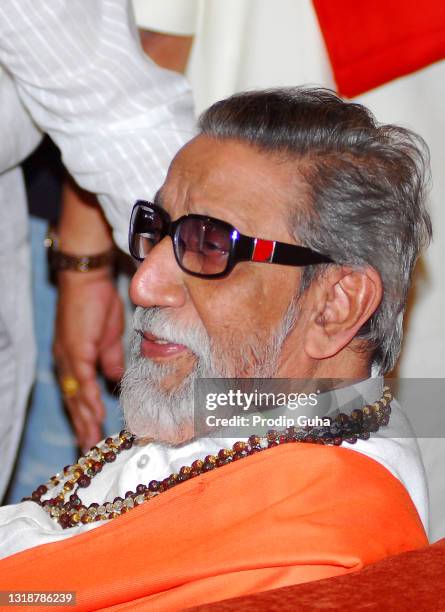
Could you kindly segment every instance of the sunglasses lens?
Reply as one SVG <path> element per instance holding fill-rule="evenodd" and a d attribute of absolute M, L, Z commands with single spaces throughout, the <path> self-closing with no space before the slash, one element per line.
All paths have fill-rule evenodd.
<path fill-rule="evenodd" d="M 155 245 L 160 241 L 164 234 L 164 223 L 160 214 L 156 211 L 143 205 L 138 205 L 133 211 L 130 226 L 129 248 L 132 256 L 139 260 L 143 260 L 150 252 Z"/>
<path fill-rule="evenodd" d="M 230 233 L 224 225 L 217 222 L 193 218 L 186 218 L 180 223 L 176 233 L 175 239 L 179 260 L 184 269 L 194 273 L 212 276 L 222 273 L 226 270 L 231 248 L 231 238 Z"/>

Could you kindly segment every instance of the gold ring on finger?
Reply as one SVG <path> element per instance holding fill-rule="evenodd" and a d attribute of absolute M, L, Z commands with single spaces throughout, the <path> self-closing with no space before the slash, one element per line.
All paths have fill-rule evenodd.
<path fill-rule="evenodd" d="M 74 397 L 77 393 L 80 387 L 78 380 L 74 377 L 69 375 L 61 377 L 60 382 L 62 392 L 65 398 L 70 398 Z"/>

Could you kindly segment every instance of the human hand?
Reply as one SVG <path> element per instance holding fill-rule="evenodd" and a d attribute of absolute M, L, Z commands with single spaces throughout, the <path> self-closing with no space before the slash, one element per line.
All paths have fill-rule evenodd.
<path fill-rule="evenodd" d="M 101 396 L 97 376 L 98 365 L 106 377 L 117 382 L 123 373 L 124 363 L 122 340 L 124 325 L 123 305 L 107 267 L 83 273 L 75 271 L 58 272 L 58 285 L 59 289 L 54 343 L 53 348 L 59 379 L 74 379 L 78 384 L 78 389 L 74 383 L 71 393 L 65 393 L 64 398 L 73 426 L 77 441 L 81 449 L 85 450 L 96 444 L 102 437 L 102 426 L 105 416 L 105 409 Z"/>

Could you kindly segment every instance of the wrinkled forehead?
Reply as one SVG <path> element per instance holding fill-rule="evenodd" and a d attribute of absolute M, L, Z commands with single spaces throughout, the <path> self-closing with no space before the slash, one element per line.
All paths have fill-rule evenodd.
<path fill-rule="evenodd" d="M 275 155 L 266 153 L 245 142 L 229 139 L 222 140 L 200 135 L 181 149 L 171 164 L 165 183 L 159 193 L 159 200 L 173 218 L 190 213 L 198 213 L 217 217 L 235 225 L 242 223 L 241 231 L 251 231 L 259 229 L 257 220 L 261 219 L 261 226 L 266 228 L 272 224 L 285 226 L 294 207 L 303 191 L 297 163 L 280 159 Z"/>

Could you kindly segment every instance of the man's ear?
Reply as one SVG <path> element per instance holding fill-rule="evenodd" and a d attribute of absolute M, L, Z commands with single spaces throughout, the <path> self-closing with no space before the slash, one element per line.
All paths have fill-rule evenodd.
<path fill-rule="evenodd" d="M 312 309 L 305 332 L 304 347 L 307 355 L 314 359 L 324 359 L 337 354 L 350 343 L 364 323 L 369 319 L 376 310 L 381 302 L 383 290 L 381 278 L 377 271 L 370 267 L 355 269 L 344 267 L 332 267 L 312 283 L 308 290 L 310 294 L 307 305 Z"/>

